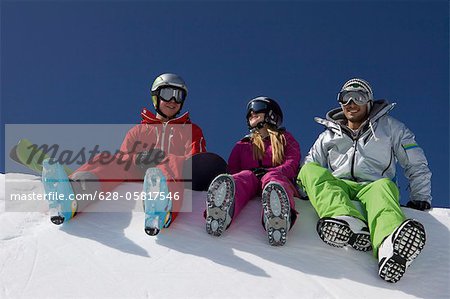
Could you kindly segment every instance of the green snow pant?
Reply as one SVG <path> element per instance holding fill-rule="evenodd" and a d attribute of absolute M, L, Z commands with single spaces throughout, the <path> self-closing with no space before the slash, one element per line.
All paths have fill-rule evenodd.
<path fill-rule="evenodd" d="M 385 237 L 392 233 L 406 218 L 400 207 L 399 200 L 399 191 L 395 183 L 386 178 L 380 179 L 368 184 L 357 183 L 349 180 L 344 180 L 336 178 L 326 169 L 315 163 L 307 163 L 300 170 L 298 177 L 319 217 L 352 216 L 360 219 L 367 223 L 370 231 L 374 256 L 377 257 L 378 249 Z M 354 205 L 351 200 L 360 200 L 363 211 L 363 215 Z"/>

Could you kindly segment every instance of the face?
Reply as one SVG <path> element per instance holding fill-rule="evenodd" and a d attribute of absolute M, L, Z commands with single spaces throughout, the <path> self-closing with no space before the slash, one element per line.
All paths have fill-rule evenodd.
<path fill-rule="evenodd" d="M 352 100 L 346 105 L 341 105 L 345 116 L 349 122 L 357 123 L 361 123 L 364 122 L 367 118 L 367 104 L 359 105 L 355 104 Z"/>
<path fill-rule="evenodd" d="M 254 127 L 259 123 L 263 121 L 264 121 L 265 114 L 264 112 L 260 113 L 256 113 L 252 111 L 250 113 L 249 119 L 249 123 L 251 127 Z"/>
<path fill-rule="evenodd" d="M 161 111 L 161 112 L 165 114 L 169 119 L 175 116 L 179 111 L 181 107 L 181 104 L 178 103 L 177 104 L 173 98 L 171 101 L 167 102 L 160 100 L 159 108 Z"/>

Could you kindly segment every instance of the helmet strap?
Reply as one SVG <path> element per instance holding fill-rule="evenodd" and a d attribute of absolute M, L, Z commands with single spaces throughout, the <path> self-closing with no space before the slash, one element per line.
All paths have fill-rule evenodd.
<path fill-rule="evenodd" d="M 157 101 L 157 105 L 155 107 L 156 112 L 160 115 L 167 119 L 168 119 L 168 116 L 161 111 L 160 108 L 160 100 L 158 97 Z"/>
<path fill-rule="evenodd" d="M 257 131 L 258 130 L 264 128 L 264 126 L 266 123 L 267 122 L 263 120 L 263 121 L 258 123 L 256 126 L 252 127 L 248 124 L 248 127 L 251 132 Z"/>

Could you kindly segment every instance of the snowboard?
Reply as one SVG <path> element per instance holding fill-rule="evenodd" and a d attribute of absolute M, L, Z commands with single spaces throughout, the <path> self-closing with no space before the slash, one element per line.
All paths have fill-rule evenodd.
<path fill-rule="evenodd" d="M 185 181 L 185 188 L 191 189 L 195 191 L 207 191 L 210 184 L 217 175 L 222 174 L 227 172 L 227 164 L 225 160 L 217 154 L 210 152 L 203 153 L 198 153 L 194 155 L 187 159 L 184 165 L 183 172 L 183 178 L 187 178 L 187 181 Z"/>
<path fill-rule="evenodd" d="M 8 156 L 14 161 L 34 171 L 38 174 L 42 174 L 43 168 L 43 160 L 50 158 L 45 152 L 39 149 L 37 145 L 31 142 L 30 140 L 23 138 L 12 148 Z M 65 171 L 68 176 L 74 171 L 67 166 L 63 166 Z"/>

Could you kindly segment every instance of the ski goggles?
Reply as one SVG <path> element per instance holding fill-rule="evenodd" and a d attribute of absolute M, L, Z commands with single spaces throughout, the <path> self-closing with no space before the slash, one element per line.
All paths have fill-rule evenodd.
<path fill-rule="evenodd" d="M 178 88 L 170 87 L 162 87 L 164 88 L 160 88 L 157 92 L 157 96 L 162 100 L 166 102 L 168 102 L 174 99 L 176 103 L 180 104 L 183 103 L 186 97 L 186 92 L 183 90 Z"/>
<path fill-rule="evenodd" d="M 370 100 L 369 94 L 368 93 L 364 91 L 359 90 L 357 91 L 343 91 L 338 94 L 338 100 L 341 104 L 345 106 L 351 102 L 349 101 L 352 101 L 356 104 L 360 106 L 367 104 Z"/>
<path fill-rule="evenodd" d="M 261 101 L 251 101 L 247 106 L 247 113 L 246 118 L 248 119 L 252 111 L 257 114 L 258 113 L 266 112 L 271 109 L 269 109 L 268 103 Z"/>

